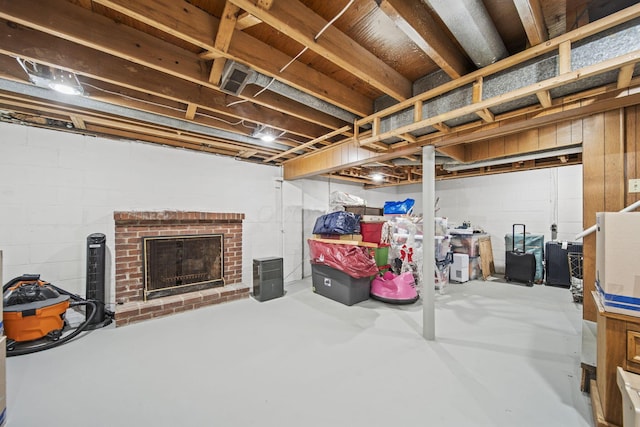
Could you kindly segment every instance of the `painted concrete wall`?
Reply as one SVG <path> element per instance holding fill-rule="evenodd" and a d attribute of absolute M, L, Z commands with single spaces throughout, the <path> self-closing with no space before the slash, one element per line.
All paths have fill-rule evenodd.
<path fill-rule="evenodd" d="M 252 259 L 271 256 L 284 256 L 285 282 L 302 278 L 306 240 L 311 234 L 310 223 L 329 208 L 329 196 L 332 191 L 344 191 L 367 199 L 372 194 L 370 206 L 382 205 L 393 189 L 366 192 L 361 186 L 337 184 L 324 180 L 281 181 L 281 168 L 241 162 L 225 157 L 142 143 L 84 136 L 16 125 L 0 123 L 0 247 L 4 255 L 4 282 L 25 273 L 40 273 L 42 278 L 72 292 L 84 295 L 86 270 L 86 237 L 92 233 L 104 233 L 107 238 L 108 282 L 113 277 L 114 211 L 141 210 L 183 210 L 245 213 L 243 230 L 243 283 L 252 284 Z M 113 293 L 108 291 L 112 301 Z"/>
<path fill-rule="evenodd" d="M 93 232 L 107 235 L 108 261 L 108 280 L 113 276 L 112 253 L 114 240 L 113 212 L 120 210 L 185 210 L 245 213 L 243 249 L 243 283 L 252 284 L 252 259 L 270 256 L 283 256 L 286 282 L 310 275 L 306 241 L 318 216 L 328 212 L 331 192 L 341 191 L 363 198 L 369 206 L 382 207 L 385 201 L 412 198 L 416 200 L 415 213 L 422 213 L 421 185 L 364 190 L 361 186 L 327 179 L 312 179 L 282 182 L 280 168 L 240 162 L 229 158 L 148 144 L 84 136 L 0 123 L 0 248 L 4 253 L 4 281 L 25 273 L 40 273 L 44 279 L 72 292 L 84 294 L 86 267 L 86 237 Z M 559 239 L 570 239 L 581 230 L 582 188 L 581 165 L 561 168 L 436 182 L 436 196 L 440 198 L 438 214 L 458 223 L 468 219 L 491 233 L 496 265 L 500 270 L 504 264 L 504 237 L 513 222 L 525 222 L 532 233 L 544 233 L 549 240 L 551 222 L 559 224 Z"/>
<path fill-rule="evenodd" d="M 582 165 L 557 168 L 545 169 L 479 177 L 463 178 L 436 182 L 437 216 L 447 217 L 450 224 L 460 225 L 467 220 L 491 234 L 494 260 L 498 272 L 504 272 L 504 236 L 511 232 L 511 224 L 516 223 L 525 223 L 528 232 L 545 235 L 545 242 L 551 239 L 551 224 L 558 224 L 558 239 L 573 241 L 574 236 L 582 230 Z M 416 205 L 421 211 L 422 203 L 421 188 L 417 186 L 407 186 L 398 188 L 398 197 L 416 197 Z"/>

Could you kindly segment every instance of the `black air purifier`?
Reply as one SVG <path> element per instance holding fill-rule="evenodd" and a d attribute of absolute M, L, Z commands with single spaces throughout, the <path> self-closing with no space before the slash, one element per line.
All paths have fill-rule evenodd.
<path fill-rule="evenodd" d="M 106 319 L 105 310 L 105 283 L 106 235 L 99 233 L 95 233 L 87 236 L 87 258 L 86 281 L 86 300 L 96 300 L 96 312 L 94 318 L 87 328 L 94 329 L 105 326 L 111 322 L 111 318 Z"/>
<path fill-rule="evenodd" d="M 253 290 L 252 294 L 255 299 L 261 302 L 280 297 L 284 295 L 283 280 L 283 258 L 263 258 L 253 260 Z"/>

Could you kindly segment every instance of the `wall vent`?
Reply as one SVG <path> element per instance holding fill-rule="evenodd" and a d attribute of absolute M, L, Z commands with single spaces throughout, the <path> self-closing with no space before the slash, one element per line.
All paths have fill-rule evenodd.
<path fill-rule="evenodd" d="M 227 61 L 225 65 L 221 79 L 220 89 L 225 92 L 233 95 L 238 96 L 246 85 L 249 79 L 253 74 L 253 70 L 246 66 L 233 61 Z"/>

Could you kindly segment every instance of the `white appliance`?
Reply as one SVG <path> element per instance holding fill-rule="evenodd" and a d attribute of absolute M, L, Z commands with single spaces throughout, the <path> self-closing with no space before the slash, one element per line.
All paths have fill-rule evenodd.
<path fill-rule="evenodd" d="M 463 254 L 453 253 L 453 262 L 450 271 L 450 280 L 460 283 L 467 282 L 469 279 L 469 254 Z"/>

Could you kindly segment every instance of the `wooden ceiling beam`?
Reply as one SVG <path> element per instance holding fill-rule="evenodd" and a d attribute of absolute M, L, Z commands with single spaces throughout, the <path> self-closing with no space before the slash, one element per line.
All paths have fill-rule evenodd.
<path fill-rule="evenodd" d="M 208 82 L 208 75 L 203 62 L 197 55 L 129 27 L 120 24 L 70 3 L 51 0 L 26 0 L 18 2 L 0 0 L 0 17 L 4 18 L 95 50 L 95 54 L 88 54 L 87 59 L 107 53 L 121 59 L 134 62 L 124 68 L 126 70 L 142 65 L 151 69 L 213 89 L 217 92 L 217 88 Z M 344 122 L 321 112 L 298 104 L 294 104 L 290 100 L 285 103 L 280 103 L 278 109 L 301 119 L 316 123 L 316 118 L 322 117 L 334 123 L 326 127 L 333 129 L 343 126 Z M 243 95 L 239 97 L 254 103 L 273 109 L 274 99 L 282 99 L 272 92 L 266 92 L 257 98 Z M 145 74 L 134 75 L 128 85 L 134 85 L 147 78 Z M 79 70 L 58 62 L 53 65 L 77 71 Z M 303 116 L 303 112 L 313 112 L 311 117 Z"/>
<path fill-rule="evenodd" d="M 622 108 L 640 103 L 640 92 L 616 97 L 595 98 L 584 102 L 584 106 L 580 106 L 552 113 L 532 117 L 528 116 L 501 126 L 488 126 L 477 131 L 456 136 L 449 136 L 438 141 L 422 140 L 415 144 L 409 144 L 397 150 L 391 150 L 381 153 L 374 153 L 363 149 L 355 150 L 352 144 L 339 144 L 284 162 L 284 178 L 288 180 L 308 177 L 377 161 L 384 161 L 406 155 L 414 154 L 424 145 L 435 144 L 436 150 L 444 152 L 450 146 L 488 140 L 492 138 L 509 135 L 562 121 L 575 119 L 618 108 Z M 530 152 L 523 151 L 519 155 Z"/>
<path fill-rule="evenodd" d="M 141 2 L 126 0 L 95 0 L 95 1 L 132 18 L 200 47 L 206 51 L 199 57 L 208 60 L 221 56 L 248 64 L 261 73 L 271 76 L 295 88 L 340 107 L 355 114 L 364 116 L 373 112 L 373 101 L 336 80 L 304 64 L 295 62 L 280 73 L 280 68 L 293 58 L 253 37 L 237 29 L 233 32 L 232 41 L 226 52 L 219 51 L 214 45 L 220 21 L 215 17 L 185 1 Z"/>
<path fill-rule="evenodd" d="M 382 61 L 373 54 L 333 26 L 325 27 L 328 22 L 297 0 L 291 0 L 275 2 L 268 11 L 256 6 L 252 0 L 229 0 L 242 9 L 250 13 L 277 30 L 288 36 L 367 83 L 395 99 L 402 101 L 408 99 L 412 94 L 411 82 L 391 67 Z M 322 29 L 326 29 L 319 38 L 315 38 Z"/>
<path fill-rule="evenodd" d="M 366 138 L 362 138 L 358 141 L 363 146 L 408 132 L 412 132 L 439 123 L 473 113 L 480 115 L 484 111 L 490 113 L 489 108 L 496 107 L 508 102 L 534 95 L 542 90 L 549 90 L 560 87 L 578 80 L 602 74 L 625 66 L 640 61 L 640 49 L 632 52 L 569 72 L 526 86 L 478 102 L 474 102 L 452 110 L 409 124 Z M 384 114 L 375 114 L 362 121 L 376 119 L 386 116 Z M 482 98 L 476 96 L 476 88 L 480 86 L 475 83 L 473 100 Z M 485 119 L 492 119 L 494 114 L 488 115 Z M 417 96 L 426 96 L 424 93 Z M 387 109 L 386 114 L 392 109 Z"/>
<path fill-rule="evenodd" d="M 524 27 L 530 46 L 535 46 L 549 39 L 544 19 L 542 8 L 539 0 L 514 0 L 514 3 Z"/>
<path fill-rule="evenodd" d="M 297 111 L 292 116 L 248 102 L 227 106 L 240 99 L 163 73 L 86 47 L 26 28 L 7 25 L 6 21 L 0 20 L 0 53 L 29 59 L 49 65 L 58 66 L 63 65 L 79 74 L 127 88 L 188 104 L 193 103 L 203 108 L 233 117 L 256 123 L 267 123 L 276 128 L 311 137 L 326 133 L 328 129 L 344 126 L 344 122 L 301 104 L 296 105 L 275 94 L 271 97 L 271 103 Z M 314 117 L 313 121 L 300 119 L 301 114 Z M 10 58 L 13 63 L 17 64 L 14 59 Z"/>
<path fill-rule="evenodd" d="M 396 26 L 428 56 L 453 79 L 458 78 L 472 70 L 471 64 L 466 58 L 443 32 L 439 30 L 438 25 L 421 2 L 410 0 L 382 0 L 378 3 L 381 10 L 392 19 Z"/>
<path fill-rule="evenodd" d="M 222 14 L 214 44 L 215 50 L 226 53 L 231 42 L 232 37 L 237 20 L 237 16 L 239 12 L 239 8 L 231 3 L 227 1 Z M 214 58 L 209 77 L 209 82 L 218 86 L 221 78 L 226 61 L 224 56 Z"/>

